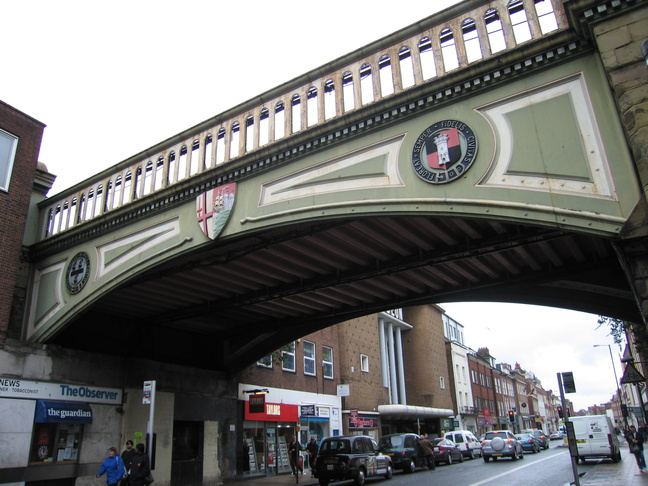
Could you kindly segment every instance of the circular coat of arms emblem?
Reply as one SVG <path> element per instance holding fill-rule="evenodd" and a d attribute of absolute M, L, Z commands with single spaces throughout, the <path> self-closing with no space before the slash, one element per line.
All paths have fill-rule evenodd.
<path fill-rule="evenodd" d="M 84 252 L 78 252 L 71 260 L 67 268 L 65 280 L 67 290 L 71 294 L 76 294 L 82 290 L 88 281 L 90 274 L 90 260 L 88 254 Z"/>
<path fill-rule="evenodd" d="M 434 124 L 421 133 L 414 145 L 412 157 L 412 163 L 415 171 L 418 176 L 429 183 L 440 184 L 451 182 L 465 173 L 475 160 L 478 146 L 477 137 L 471 128 L 463 122 L 455 120 L 444 120 Z"/>

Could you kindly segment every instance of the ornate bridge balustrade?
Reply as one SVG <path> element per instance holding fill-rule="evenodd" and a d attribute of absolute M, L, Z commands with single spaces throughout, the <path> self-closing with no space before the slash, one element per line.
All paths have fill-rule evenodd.
<path fill-rule="evenodd" d="M 263 148 L 289 138 L 296 139 L 300 132 L 337 119 L 347 118 L 362 108 L 388 100 L 402 93 L 435 81 L 543 37 L 563 31 L 568 25 L 561 0 L 482 0 L 466 2 L 420 22 L 261 95 L 130 158 L 41 204 L 39 238 L 45 239 L 150 195 L 183 183 L 195 176 L 217 169 L 224 174 L 216 179 L 216 184 L 221 184 L 236 174 L 243 156 L 259 154 Z M 491 75 L 485 75 L 429 95 L 433 103 L 491 81 Z M 256 161 L 256 168 L 266 167 L 282 156 L 277 154 Z M 475 6 L 466 12 L 465 3 Z"/>

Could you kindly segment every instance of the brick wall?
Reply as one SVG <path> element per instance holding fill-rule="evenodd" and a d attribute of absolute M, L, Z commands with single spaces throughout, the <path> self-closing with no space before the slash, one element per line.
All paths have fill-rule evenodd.
<path fill-rule="evenodd" d="M 0 101 L 0 128 L 19 138 L 13 168 L 11 175 L 8 192 L 0 191 L 0 270 L 0 339 L 0 348 L 4 346 L 6 337 L 16 281 L 19 268 L 22 244 L 37 165 L 39 152 L 44 128 L 43 124 Z"/>

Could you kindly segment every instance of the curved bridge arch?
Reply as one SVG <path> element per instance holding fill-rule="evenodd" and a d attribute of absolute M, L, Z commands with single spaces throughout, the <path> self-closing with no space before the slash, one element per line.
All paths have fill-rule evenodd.
<path fill-rule="evenodd" d="M 260 150 L 226 166 L 217 167 L 54 236 L 32 248 L 36 264 L 27 334 L 30 340 L 91 349 L 98 340 L 119 344 L 115 352 L 232 372 L 293 338 L 349 318 L 401 306 L 464 300 L 514 301 L 559 306 L 635 320 L 642 320 L 616 250 L 644 197 L 620 126 L 598 56 L 557 36 L 555 42 L 538 47 L 532 61 L 522 49 L 503 67 L 486 66 L 479 76 L 467 71 L 458 85 L 428 84 L 363 109 L 345 119 L 337 119 Z M 88 280 L 76 293 L 67 290 L 65 277 L 78 253 L 87 253 L 90 262 Z M 453 168 L 440 167 L 446 156 Z"/>

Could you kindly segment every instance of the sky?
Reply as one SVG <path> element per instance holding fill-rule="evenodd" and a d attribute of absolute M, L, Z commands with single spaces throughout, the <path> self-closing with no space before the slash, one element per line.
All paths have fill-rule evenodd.
<path fill-rule="evenodd" d="M 311 70 L 459 2 L 455 0 L 399 0 L 396 8 L 382 9 L 379 2 L 330 0 L 318 4 L 301 0 L 250 0 L 235 2 L 196 0 L 78 1 L 65 0 L 0 0 L 3 22 L 0 31 L 0 45 L 5 46 L 0 81 L 0 100 L 46 124 L 39 160 L 57 177 L 51 196 L 209 118 Z M 514 304 L 445 304 L 448 314 L 465 326 L 466 344 L 474 349 L 487 346 L 497 362 L 518 363 L 524 368 L 537 374 L 546 389 L 557 389 L 556 372 L 573 371 L 578 393 L 569 396 L 577 409 L 608 401 L 616 389 L 608 347 L 594 348 L 592 344 L 614 344 L 606 329 L 596 331 L 597 316 L 555 309 L 515 305 Z M 620 379 L 619 348 L 612 348 Z"/>

